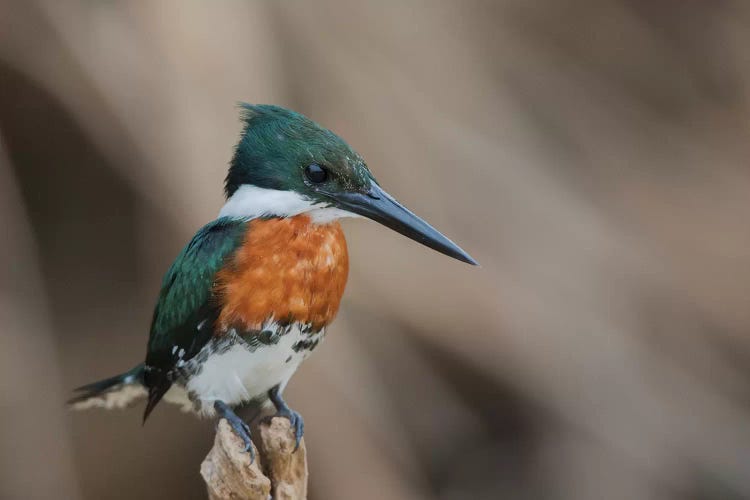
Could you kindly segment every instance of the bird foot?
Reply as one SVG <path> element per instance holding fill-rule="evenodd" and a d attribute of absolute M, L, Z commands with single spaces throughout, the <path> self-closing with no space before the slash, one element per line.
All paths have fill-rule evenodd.
<path fill-rule="evenodd" d="M 250 454 L 250 463 L 252 464 L 255 459 L 255 453 L 251 438 L 251 430 L 248 424 L 241 419 L 228 405 L 221 401 L 215 401 L 214 407 L 220 417 L 225 419 L 235 433 L 244 443 L 244 450 Z"/>
<path fill-rule="evenodd" d="M 293 451 L 297 451 L 299 447 L 300 441 L 304 433 L 304 420 L 301 414 L 287 407 L 277 411 L 277 413 L 267 418 L 269 420 L 275 417 L 284 417 L 288 419 L 294 431 L 295 437 L 295 447 Z"/>
<path fill-rule="evenodd" d="M 281 396 L 278 386 L 269 391 L 269 396 L 277 410 L 276 414 L 270 417 L 286 417 L 290 422 L 295 434 L 295 447 L 293 451 L 297 451 L 301 439 L 304 433 L 304 418 L 296 411 L 291 409 L 286 403 Z"/>

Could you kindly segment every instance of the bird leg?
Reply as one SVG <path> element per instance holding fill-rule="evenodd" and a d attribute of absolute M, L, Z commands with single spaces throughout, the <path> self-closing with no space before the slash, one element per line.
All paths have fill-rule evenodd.
<path fill-rule="evenodd" d="M 227 421 L 235 433 L 244 442 L 244 450 L 250 453 L 250 462 L 253 463 L 255 459 L 255 454 L 251 438 L 251 431 L 249 425 L 242 420 L 227 404 L 218 400 L 214 402 L 214 407 L 219 416 Z"/>
<path fill-rule="evenodd" d="M 294 451 L 296 451 L 299 447 L 300 440 L 304 433 L 304 421 L 302 416 L 296 411 L 291 409 L 282 398 L 280 388 L 278 385 L 268 391 L 269 398 L 276 408 L 277 412 L 275 416 L 285 417 L 288 418 L 295 432 L 296 443 Z"/>

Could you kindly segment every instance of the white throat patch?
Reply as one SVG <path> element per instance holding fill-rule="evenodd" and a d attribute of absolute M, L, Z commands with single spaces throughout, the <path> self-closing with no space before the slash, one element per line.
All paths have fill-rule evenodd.
<path fill-rule="evenodd" d="M 220 210 L 219 217 L 229 217 L 251 219 L 267 216 L 290 217 L 307 213 L 315 223 L 324 224 L 343 217 L 359 217 L 357 214 L 333 207 L 326 207 L 322 204 L 314 202 L 293 191 L 285 191 L 262 188 L 250 185 L 244 185 L 239 187 Z"/>

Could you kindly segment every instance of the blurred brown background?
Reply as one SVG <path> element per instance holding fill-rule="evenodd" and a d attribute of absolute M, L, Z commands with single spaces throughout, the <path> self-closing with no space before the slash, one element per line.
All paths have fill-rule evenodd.
<path fill-rule="evenodd" d="M 750 3 L 737 1 L 662 0 L 298 2 L 108 1 L 0 1 L 0 498 L 98 499 L 206 498 L 197 469 L 212 440 L 213 426 L 163 404 L 144 428 L 140 410 L 67 414 L 62 405 L 71 387 L 124 370 L 143 358 L 150 317 L 162 274 L 193 231 L 216 216 L 222 201 L 222 180 L 240 127 L 234 102 L 275 103 L 294 108 L 339 132 L 365 157 L 383 186 L 469 251 L 483 267 L 466 267 L 364 220 L 345 222 L 353 265 L 342 314 L 323 345 L 291 382 L 287 398 L 306 418 L 313 499 L 750 499 L 750 172 L 747 159 L 750 122 Z"/>

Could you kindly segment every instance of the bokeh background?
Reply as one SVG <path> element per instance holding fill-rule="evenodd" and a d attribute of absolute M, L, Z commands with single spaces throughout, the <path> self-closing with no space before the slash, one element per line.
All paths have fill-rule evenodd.
<path fill-rule="evenodd" d="M 397 1 L 163 1 L 155 2 L 0 0 L 0 497 L 11 499 L 205 499 L 198 466 L 211 444 L 214 427 L 162 404 L 143 428 L 140 410 L 68 414 L 63 405 L 71 387 L 121 371 L 143 358 L 152 308 L 164 270 L 196 229 L 215 217 L 222 203 L 222 180 L 240 127 L 234 102 L 275 103 L 294 108 L 342 134 L 366 159 L 383 186 L 477 257 L 483 267 L 471 268 L 427 250 L 371 222 L 345 221 L 353 266 L 342 312 L 323 345 L 292 380 L 286 398 L 306 416 L 312 499 L 750 499 L 750 169 L 748 163 L 750 119 L 750 3 L 730 0 Z"/>

